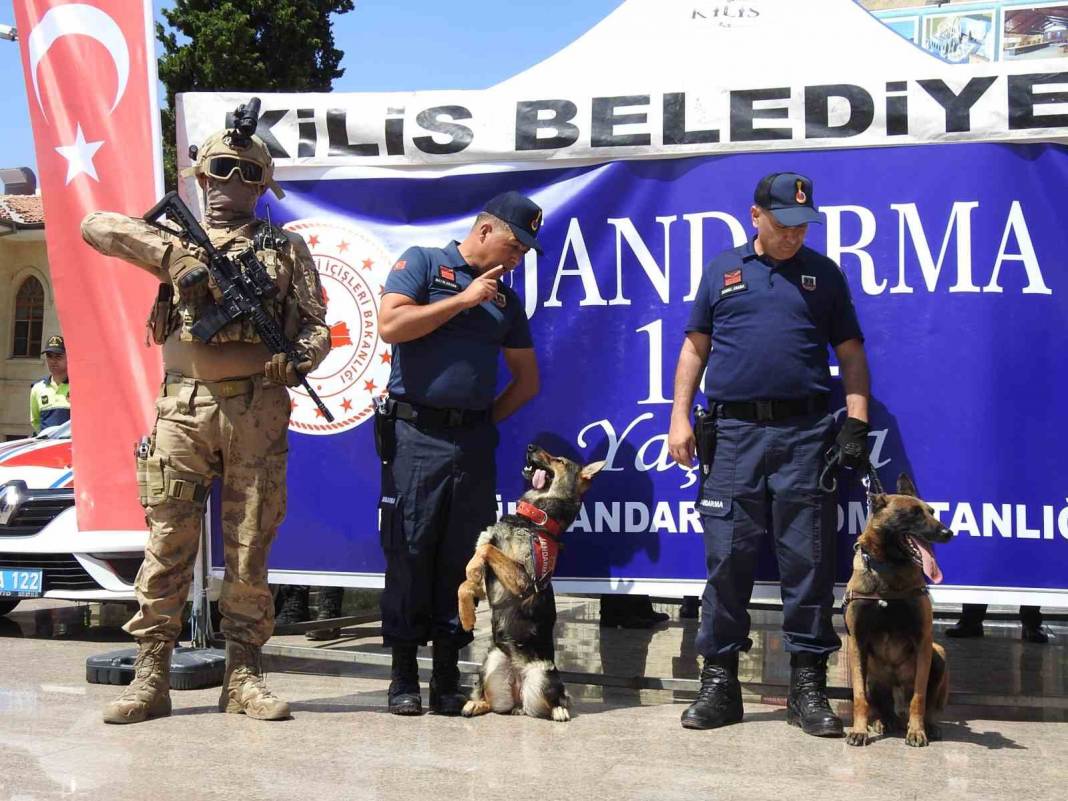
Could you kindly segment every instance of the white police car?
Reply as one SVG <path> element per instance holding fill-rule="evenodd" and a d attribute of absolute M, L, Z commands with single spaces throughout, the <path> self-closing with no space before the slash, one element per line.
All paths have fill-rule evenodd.
<path fill-rule="evenodd" d="M 70 426 L 69 422 L 43 430 L 37 437 L 0 444 L 0 616 L 9 612 L 23 599 L 41 597 L 81 601 L 134 600 L 133 583 L 143 558 L 146 531 L 79 531 L 75 515 Z"/>

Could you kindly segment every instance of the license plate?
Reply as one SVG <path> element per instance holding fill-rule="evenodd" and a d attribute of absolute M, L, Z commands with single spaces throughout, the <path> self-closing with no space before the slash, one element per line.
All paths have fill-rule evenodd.
<path fill-rule="evenodd" d="M 43 571 L 39 569 L 0 569 L 0 597 L 40 597 L 43 592 Z"/>

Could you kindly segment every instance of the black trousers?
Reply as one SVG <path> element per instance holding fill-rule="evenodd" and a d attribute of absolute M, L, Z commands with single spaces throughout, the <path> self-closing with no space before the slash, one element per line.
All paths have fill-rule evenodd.
<path fill-rule="evenodd" d="M 704 529 L 707 575 L 696 647 L 705 658 L 749 650 L 752 644 L 748 608 L 754 584 L 754 574 L 761 539 L 770 532 L 775 544 L 783 602 L 785 651 L 825 654 L 838 650 L 841 642 L 832 625 L 836 530 L 835 499 L 817 486 L 822 459 L 834 438 L 833 421 L 829 415 L 814 415 L 769 424 L 730 419 L 717 419 L 717 440 L 710 472 L 702 485 L 698 503 Z"/>
<path fill-rule="evenodd" d="M 383 638 L 386 645 L 425 644 L 430 640 L 450 640 L 459 648 L 474 639 L 459 624 L 457 593 L 480 532 L 497 520 L 495 450 L 499 439 L 495 425 L 487 422 L 465 427 L 421 428 L 397 419 L 395 456 L 383 469 L 380 508 L 380 539 L 386 559 L 385 588 L 381 598 Z"/>

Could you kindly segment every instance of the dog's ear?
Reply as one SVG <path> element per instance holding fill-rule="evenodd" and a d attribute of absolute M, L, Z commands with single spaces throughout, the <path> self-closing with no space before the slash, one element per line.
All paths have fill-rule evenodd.
<path fill-rule="evenodd" d="M 606 460 L 602 460 L 587 465 L 582 468 L 580 472 L 581 478 L 587 481 L 589 481 L 606 466 Z"/>
<path fill-rule="evenodd" d="M 871 514 L 875 514 L 883 510 L 887 506 L 888 502 L 886 494 L 882 493 L 871 495 L 870 503 L 871 509 Z"/>
<path fill-rule="evenodd" d="M 897 482 L 897 494 L 918 497 L 918 494 L 915 486 L 909 476 L 903 472 L 899 476 Z"/>

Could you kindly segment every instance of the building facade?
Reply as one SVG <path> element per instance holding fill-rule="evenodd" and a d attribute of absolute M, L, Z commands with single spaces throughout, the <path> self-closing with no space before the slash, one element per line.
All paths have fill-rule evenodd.
<path fill-rule="evenodd" d="M 40 195 L 0 194 L 0 440 L 19 438 L 30 434 L 29 395 L 32 384 L 48 374 L 40 350 L 50 335 L 62 333 L 57 316 L 44 236 L 44 220 Z"/>

